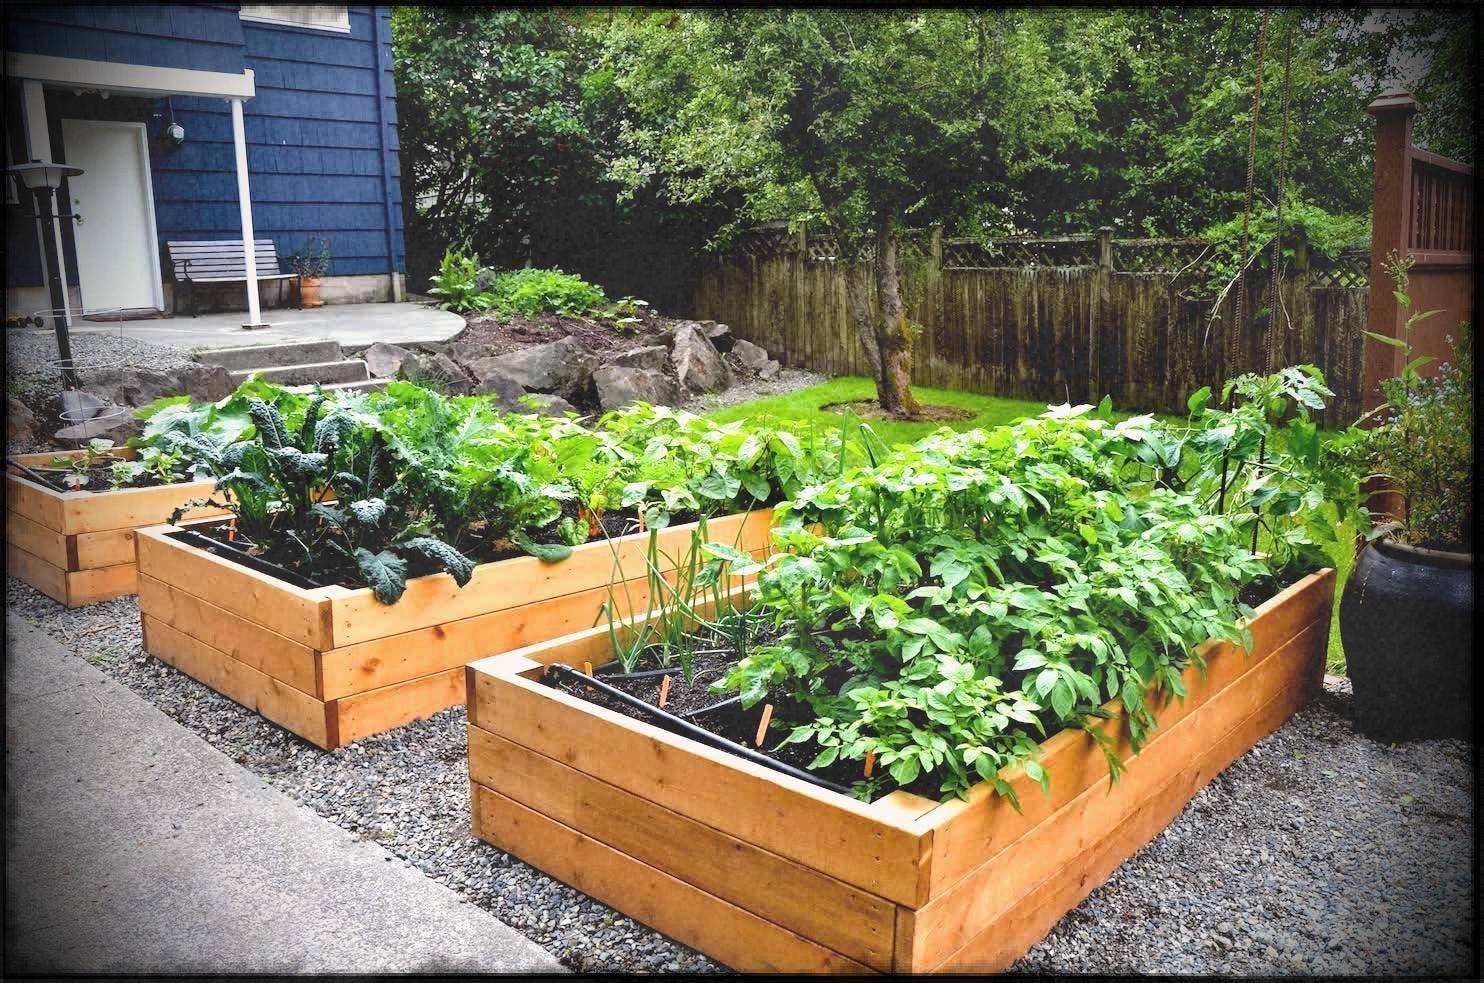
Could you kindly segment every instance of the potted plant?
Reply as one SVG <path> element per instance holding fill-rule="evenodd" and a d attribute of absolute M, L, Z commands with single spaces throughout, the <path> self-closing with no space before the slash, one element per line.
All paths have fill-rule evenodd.
<path fill-rule="evenodd" d="M 300 301 L 301 307 L 316 308 L 323 305 L 323 300 L 320 294 L 320 279 L 326 274 L 330 259 L 330 249 L 328 240 L 322 237 L 311 237 L 306 243 L 303 251 L 292 256 L 292 266 L 299 279 Z"/>
<path fill-rule="evenodd" d="M 1445 737 L 1472 737 L 1473 616 L 1472 517 L 1473 358 L 1467 323 L 1452 342 L 1453 354 L 1432 377 L 1422 379 L 1417 370 L 1431 358 L 1411 358 L 1399 376 L 1382 383 L 1384 419 L 1372 432 L 1368 450 L 1376 477 L 1387 484 L 1380 522 L 1375 525 L 1344 590 L 1340 608 L 1340 627 L 1355 699 L 1357 725 L 1365 734 L 1389 742 Z M 1438 311 L 1413 312 L 1407 290 L 1410 261 L 1393 258 L 1389 271 L 1396 282 L 1397 295 L 1408 315 L 1404 339 L 1371 338 L 1410 351 L 1412 326 Z"/>

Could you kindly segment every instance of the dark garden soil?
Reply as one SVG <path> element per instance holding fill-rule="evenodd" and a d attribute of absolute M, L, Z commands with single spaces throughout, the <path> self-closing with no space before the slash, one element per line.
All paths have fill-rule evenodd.
<path fill-rule="evenodd" d="M 553 314 L 518 315 L 466 315 L 466 328 L 457 337 L 457 344 L 479 347 L 494 356 L 571 337 L 586 350 L 600 357 L 628 350 L 640 344 L 646 335 L 660 332 L 674 321 L 648 313 L 640 321 L 619 327 L 607 322 L 584 317 Z"/>
<path fill-rule="evenodd" d="M 12 463 L 8 466 L 10 473 L 29 481 L 60 492 L 79 491 L 100 493 L 115 490 L 112 483 L 111 465 L 123 459 L 105 458 L 86 468 L 56 467 L 41 465 L 22 466 Z M 141 476 L 124 487 L 133 488 L 144 488 L 155 487 L 167 484 L 151 473 Z M 86 479 L 79 484 L 78 478 Z"/>
<path fill-rule="evenodd" d="M 923 405 L 918 413 L 914 415 L 902 414 L 886 411 L 875 401 L 862 401 L 833 403 L 822 406 L 822 411 L 841 414 L 848 413 L 863 419 L 885 419 L 918 422 L 960 422 L 972 419 L 977 415 L 974 411 L 962 408 L 938 405 Z"/>

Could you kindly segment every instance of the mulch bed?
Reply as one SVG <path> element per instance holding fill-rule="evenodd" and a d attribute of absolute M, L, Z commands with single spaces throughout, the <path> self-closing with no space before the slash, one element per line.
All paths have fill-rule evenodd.
<path fill-rule="evenodd" d="M 885 419 L 915 422 L 960 422 L 973 419 L 977 414 L 972 410 L 940 405 L 923 405 L 916 415 L 901 414 L 884 410 L 876 401 L 866 400 L 864 401 L 832 403 L 821 407 L 822 411 L 843 414 L 848 413 L 863 419 Z"/>

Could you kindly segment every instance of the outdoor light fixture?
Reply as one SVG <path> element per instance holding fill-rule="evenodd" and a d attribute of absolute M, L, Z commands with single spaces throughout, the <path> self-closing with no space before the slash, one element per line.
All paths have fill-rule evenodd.
<path fill-rule="evenodd" d="M 66 312 L 65 288 L 60 275 L 60 258 L 57 254 L 60 244 L 60 231 L 57 226 L 58 216 L 53 209 L 55 194 L 65 178 L 81 175 L 85 171 L 77 166 L 33 159 L 27 163 L 8 166 L 7 172 L 18 177 L 23 185 L 33 194 L 38 237 L 41 241 L 44 267 L 43 274 L 49 288 L 52 309 L 50 313 L 56 335 L 64 389 L 77 388 L 77 378 L 72 359 Z"/>
<path fill-rule="evenodd" d="M 63 178 L 83 174 L 83 168 L 71 165 L 33 160 L 28 163 L 7 166 L 7 172 L 18 176 L 25 187 L 33 192 L 43 190 L 54 190 L 60 188 Z"/>
<path fill-rule="evenodd" d="M 184 127 L 175 122 L 171 122 L 165 129 L 165 135 L 167 139 L 177 146 L 182 145 L 185 139 L 185 132 Z"/>

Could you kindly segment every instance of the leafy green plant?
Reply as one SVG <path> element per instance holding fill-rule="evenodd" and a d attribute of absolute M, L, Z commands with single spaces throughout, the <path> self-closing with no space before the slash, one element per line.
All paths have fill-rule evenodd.
<path fill-rule="evenodd" d="M 430 277 L 429 293 L 441 299 L 434 306 L 459 313 L 486 312 L 494 308 L 494 296 L 480 285 L 481 269 L 477 255 L 469 255 L 450 247 L 443 255 L 438 272 Z"/>
<path fill-rule="evenodd" d="M 595 311 L 607 301 L 601 289 L 578 276 L 555 269 L 533 269 L 527 268 L 495 273 L 489 289 L 492 306 L 504 314 L 516 313 L 531 316 L 544 313 L 584 315 Z"/>
<path fill-rule="evenodd" d="M 1402 339 L 1365 332 L 1372 340 L 1400 349 L 1407 359 L 1399 375 L 1380 383 L 1385 402 L 1375 412 L 1383 414 L 1382 423 L 1371 432 L 1370 458 L 1378 477 L 1394 486 L 1401 496 L 1402 511 L 1376 526 L 1372 536 L 1391 535 L 1410 543 L 1455 549 L 1469 543 L 1472 534 L 1474 399 L 1472 338 L 1468 323 L 1461 324 L 1457 338 L 1451 339 L 1451 358 L 1425 379 L 1418 370 L 1434 360 L 1426 356 L 1413 357 L 1412 335 L 1416 324 L 1440 312 L 1435 310 L 1415 312 L 1408 290 L 1412 258 L 1391 254 L 1386 269 L 1394 282 L 1396 299 L 1407 315 Z"/>
<path fill-rule="evenodd" d="M 63 469 L 64 473 L 59 480 L 67 489 L 80 490 L 91 483 L 91 471 L 102 462 L 113 460 L 114 441 L 104 438 L 93 438 L 88 441 L 78 456 L 56 456 L 51 462 L 53 467 Z"/>
<path fill-rule="evenodd" d="M 316 236 L 308 239 L 303 250 L 290 257 L 291 267 L 296 274 L 307 279 L 319 279 L 327 273 L 331 257 L 330 245 L 327 238 Z"/>

